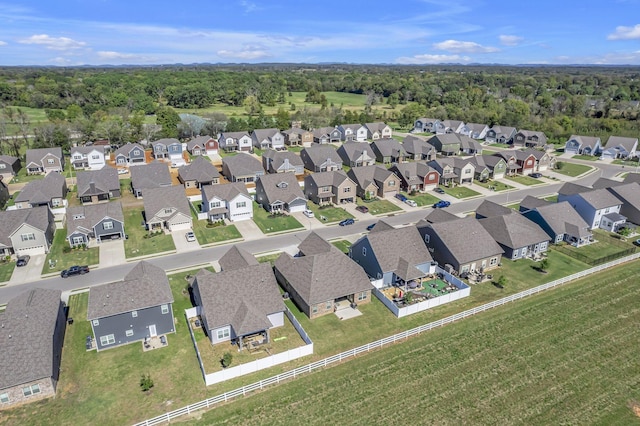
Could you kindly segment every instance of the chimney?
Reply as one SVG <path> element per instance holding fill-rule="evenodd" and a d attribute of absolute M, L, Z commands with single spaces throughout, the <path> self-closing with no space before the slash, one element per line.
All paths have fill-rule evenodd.
<path fill-rule="evenodd" d="M 93 195 L 96 191 L 95 184 L 92 180 L 90 183 L 90 191 Z"/>

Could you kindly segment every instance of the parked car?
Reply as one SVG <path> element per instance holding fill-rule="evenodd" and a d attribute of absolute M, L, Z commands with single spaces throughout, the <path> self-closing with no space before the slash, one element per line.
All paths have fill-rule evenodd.
<path fill-rule="evenodd" d="M 445 192 L 442 188 L 438 187 L 434 188 L 434 190 L 435 192 L 440 194 L 444 194 Z"/>
<path fill-rule="evenodd" d="M 315 217 L 314 216 L 314 212 L 310 210 L 304 210 L 303 213 L 306 217 L 311 218 Z"/>
<path fill-rule="evenodd" d="M 433 208 L 443 208 L 448 207 L 450 206 L 450 202 L 445 200 L 441 200 L 439 201 L 433 205 Z"/>
<path fill-rule="evenodd" d="M 351 225 L 355 223 L 355 220 L 352 218 L 349 218 L 345 219 L 340 222 L 339 223 L 340 226 L 344 226 Z"/>
<path fill-rule="evenodd" d="M 370 231 L 375 227 L 376 223 L 372 223 L 374 224 L 370 224 L 368 227 L 367 225 L 367 229 L 366 227 L 367 231 Z"/>
<path fill-rule="evenodd" d="M 187 242 L 192 242 L 196 241 L 196 237 L 194 233 L 195 232 L 190 231 L 185 234 L 185 239 L 186 237 Z"/>
<path fill-rule="evenodd" d="M 530 173 L 529 176 L 533 178 L 536 178 L 537 179 L 542 177 L 543 175 L 540 173 L 536 172 L 534 173 Z"/>
<path fill-rule="evenodd" d="M 417 207 L 417 205 L 416 201 L 409 199 L 408 199 L 404 201 L 406 204 L 412 207 Z"/>
<path fill-rule="evenodd" d="M 128 172 L 128 170 L 123 168 L 118 168 L 117 170 L 117 174 L 127 174 Z"/>
<path fill-rule="evenodd" d="M 28 255 L 22 255 L 17 258 L 16 265 L 18 267 L 26 266 L 28 263 L 30 259 L 30 256 Z"/>
<path fill-rule="evenodd" d="M 403 202 L 405 202 L 407 199 L 407 197 L 402 194 L 399 193 L 395 195 L 396 198 Z"/>
<path fill-rule="evenodd" d="M 356 207 L 356 210 L 361 212 L 364 213 L 368 213 L 369 211 L 368 207 L 361 205 L 360 205 Z"/>
<path fill-rule="evenodd" d="M 634 245 L 640 246 L 640 239 L 636 239 L 634 243 L 636 244 Z"/>
<path fill-rule="evenodd" d="M 83 275 L 90 272 L 89 267 L 85 265 L 86 266 L 81 266 L 75 265 L 61 272 L 61 277 L 64 278 L 77 275 Z"/>

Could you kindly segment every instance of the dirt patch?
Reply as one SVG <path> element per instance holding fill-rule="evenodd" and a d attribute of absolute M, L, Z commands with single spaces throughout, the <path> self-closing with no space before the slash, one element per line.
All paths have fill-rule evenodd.
<path fill-rule="evenodd" d="M 637 400 L 631 400 L 628 405 L 636 417 L 640 417 L 640 402 L 636 401 Z"/>

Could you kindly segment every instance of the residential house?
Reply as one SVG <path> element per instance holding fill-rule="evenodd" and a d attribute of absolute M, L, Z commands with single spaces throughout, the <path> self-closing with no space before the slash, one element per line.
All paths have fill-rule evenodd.
<path fill-rule="evenodd" d="M 532 147 L 544 147 L 547 143 L 547 138 L 544 132 L 538 131 L 533 131 L 521 129 L 514 135 L 513 140 L 513 146 Z"/>
<path fill-rule="evenodd" d="M 154 162 L 136 167 L 130 169 L 131 179 L 131 185 L 133 194 L 138 198 L 142 197 L 145 190 L 155 188 L 166 188 L 172 186 L 172 181 L 168 166 L 165 162 L 155 161 Z"/>
<path fill-rule="evenodd" d="M 256 182 L 256 194 L 255 199 L 265 210 L 273 214 L 287 212 L 291 213 L 304 211 L 307 207 L 307 201 L 294 174 L 290 173 L 283 173 L 279 174 L 262 175 Z"/>
<path fill-rule="evenodd" d="M 432 189 L 438 186 L 440 179 L 440 175 L 438 171 L 432 168 L 427 164 L 423 162 L 412 162 L 408 163 L 398 163 L 391 166 L 389 170 L 395 174 L 400 181 L 400 186 L 402 190 L 409 192 L 416 191 L 420 191 L 420 192 Z"/>
<path fill-rule="evenodd" d="M 77 170 L 79 169 L 100 170 L 106 165 L 104 146 L 78 146 L 76 147 L 72 147 L 70 151 L 70 159 L 72 167 Z"/>
<path fill-rule="evenodd" d="M 349 256 L 364 269 L 371 280 L 382 280 L 382 284 L 375 287 L 385 287 L 393 285 L 403 286 L 414 282 L 419 284 L 430 274 L 435 271 L 435 263 L 429 251 L 423 242 L 418 230 L 414 225 L 395 229 L 383 221 L 379 221 L 369 233 L 358 240 L 349 248 Z"/>
<path fill-rule="evenodd" d="M 254 182 L 261 176 L 265 174 L 264 170 L 260 161 L 252 155 L 247 153 L 240 153 L 234 156 L 226 157 L 222 158 L 222 174 L 231 182 L 246 182 L 244 183 Z"/>
<path fill-rule="evenodd" d="M 630 183 L 634 182 L 636 183 L 640 183 L 640 173 L 631 172 L 633 173 L 629 173 L 623 178 L 623 182 L 626 183 Z"/>
<path fill-rule="evenodd" d="M 407 153 L 405 152 L 402 144 L 398 140 L 389 138 L 388 138 L 374 140 L 370 145 L 372 151 L 375 155 L 376 161 L 385 164 L 397 163 L 406 161 L 407 157 Z"/>
<path fill-rule="evenodd" d="M 144 212 L 146 228 L 150 231 L 155 231 L 167 229 L 171 232 L 181 230 L 188 230 L 192 228 L 192 217 L 188 199 L 182 186 L 171 186 L 162 188 L 150 188 L 145 190 L 144 200 Z"/>
<path fill-rule="evenodd" d="M 469 160 L 475 165 L 475 170 L 474 179 L 481 181 L 485 181 L 488 179 L 502 179 L 505 175 L 507 167 L 506 161 L 500 157 L 492 155 L 477 155 Z"/>
<path fill-rule="evenodd" d="M 516 214 L 515 210 L 508 207 L 503 206 L 497 203 L 485 199 L 476 209 L 475 214 L 475 219 L 481 219 L 489 217 L 500 216 L 508 214 Z"/>
<path fill-rule="evenodd" d="M 187 150 L 192 156 L 213 155 L 218 154 L 219 146 L 219 142 L 214 138 L 209 135 L 205 135 L 196 137 L 187 142 Z"/>
<path fill-rule="evenodd" d="M 466 126 L 469 130 L 468 136 L 476 140 L 484 140 L 489 130 L 489 128 L 486 124 L 474 123 L 466 123 Z"/>
<path fill-rule="evenodd" d="M 313 130 L 313 142 L 320 144 L 337 143 L 341 141 L 342 135 L 341 131 L 336 127 L 325 127 Z"/>
<path fill-rule="evenodd" d="M 451 133 L 464 134 L 465 127 L 465 123 L 463 121 L 455 120 L 443 120 L 442 123 L 445 129 L 445 133 Z"/>
<path fill-rule="evenodd" d="M 414 123 L 413 133 L 430 133 L 441 134 L 445 133 L 445 127 L 440 120 L 432 118 L 421 117 L 417 119 Z"/>
<path fill-rule="evenodd" d="M 306 176 L 304 180 L 304 193 L 307 198 L 318 205 L 339 204 L 355 202 L 357 187 L 356 183 L 350 179 L 344 171 L 340 170 L 336 171 L 316 173 Z"/>
<path fill-rule="evenodd" d="M 5 311 L 0 312 L 0 346 L 2 350 L 2 360 L 4 367 L 0 369 L 0 410 L 55 396 L 61 368 L 61 357 L 65 331 L 66 321 L 60 290 L 36 288 L 20 292 L 7 303 Z"/>
<path fill-rule="evenodd" d="M 140 144 L 136 143 L 127 143 L 116 150 L 113 155 L 113 159 L 115 162 L 116 166 L 121 166 L 142 165 L 147 163 L 147 160 L 145 150 Z"/>
<path fill-rule="evenodd" d="M 22 168 L 21 161 L 18 157 L 15 157 L 7 155 L 0 155 L 0 176 L 7 181 L 14 176 L 16 176 L 20 169 Z"/>
<path fill-rule="evenodd" d="M 571 183 L 565 183 L 558 191 L 558 202 L 566 201 L 570 203 L 573 207 L 587 223 L 589 225 L 589 229 L 600 228 L 611 232 L 615 232 L 626 223 L 626 219 L 621 213 L 622 201 L 606 189 L 593 189 Z"/>
<path fill-rule="evenodd" d="M 363 199 L 368 199 L 376 197 L 393 197 L 399 192 L 399 180 L 394 173 L 381 166 L 373 165 L 354 168 L 350 169 L 347 173 L 348 177 L 357 185 L 356 194 Z"/>
<path fill-rule="evenodd" d="M 485 229 L 501 247 L 504 251 L 504 257 L 514 260 L 529 257 L 536 257 L 547 251 L 550 238 L 548 234 L 538 225 L 518 213 L 499 215 L 480 219 L 479 222 Z"/>
<path fill-rule="evenodd" d="M 343 164 L 346 164 L 350 167 L 358 167 L 371 165 L 375 164 L 376 159 L 373 155 L 370 145 L 357 142 L 346 142 L 339 147 L 338 146 L 337 152 L 342 160 Z"/>
<path fill-rule="evenodd" d="M 195 276 L 191 286 L 195 303 L 203 323 L 203 327 L 212 345 L 230 341 L 241 350 L 251 344 L 251 340 L 258 339 L 264 343 L 271 343 L 270 330 L 284 325 L 284 312 L 286 308 L 271 267 L 269 263 L 258 264 L 254 264 L 231 269 L 224 269 L 216 274 L 202 268 Z"/>
<path fill-rule="evenodd" d="M 485 139 L 486 143 L 492 143 L 509 144 L 513 143 L 513 140 L 517 131 L 515 127 L 501 126 L 495 125 L 489 129 L 486 134 Z"/>
<path fill-rule="evenodd" d="M 622 181 L 601 177 L 597 179 L 590 185 L 594 189 L 608 188 L 616 186 L 624 185 L 626 184 Z"/>
<path fill-rule="evenodd" d="M 422 226 L 433 223 L 437 223 L 459 219 L 461 217 L 451 213 L 445 209 L 433 209 L 429 212 L 426 217 L 417 223 Z"/>
<path fill-rule="evenodd" d="M 468 136 L 460 135 L 460 149 L 463 154 L 470 155 L 482 155 L 482 145 L 478 142 L 476 140 L 472 139 Z"/>
<path fill-rule="evenodd" d="M 284 290 L 305 315 L 312 319 L 335 312 L 339 315 L 341 309 L 368 303 L 371 299 L 372 284 L 363 269 L 347 256 L 335 247 L 318 236 L 315 232 L 311 232 L 299 246 L 300 253 L 295 258 L 284 252 L 274 263 L 274 268 L 276 279 Z"/>
<path fill-rule="evenodd" d="M 628 221 L 636 225 L 640 225 L 640 184 L 634 182 L 610 187 L 607 190 L 622 202 L 620 210 L 620 214 L 627 218 Z"/>
<path fill-rule="evenodd" d="M 215 221 L 226 219 L 232 222 L 253 219 L 253 199 L 249 194 L 244 183 L 240 182 L 231 183 L 218 185 L 204 185 L 201 187 L 202 203 L 202 211 L 208 213 L 208 220 Z"/>
<path fill-rule="evenodd" d="M 57 172 L 50 172 L 41 180 L 28 182 L 15 198 L 15 208 L 19 209 L 30 208 L 40 206 L 47 206 L 50 208 L 56 208 L 65 206 L 67 202 L 66 197 L 68 190 L 65 177 Z"/>
<path fill-rule="evenodd" d="M 555 168 L 556 157 L 547 152 L 536 149 L 529 148 L 524 150 L 525 155 L 530 154 L 535 157 L 535 171 L 540 172 Z"/>
<path fill-rule="evenodd" d="M 504 150 L 496 153 L 493 155 L 503 158 L 507 165 L 506 169 L 507 175 L 511 176 L 517 174 L 526 175 L 535 172 L 537 158 L 531 153 L 526 151 L 516 150 Z"/>
<path fill-rule="evenodd" d="M 255 129 L 252 133 L 252 142 L 254 147 L 264 150 L 265 149 L 269 149 L 280 150 L 285 149 L 285 135 L 275 128 L 270 128 L 268 129 Z"/>
<path fill-rule="evenodd" d="M 443 269 L 456 272 L 460 274 L 478 271 L 484 272 L 500 266 L 503 250 L 479 222 L 474 217 L 456 218 L 447 217 L 443 220 L 427 220 L 433 215 L 451 215 L 447 213 L 433 211 L 426 219 L 421 221 L 416 225 L 424 243 L 433 257 Z"/>
<path fill-rule="evenodd" d="M 584 155 L 594 155 L 598 147 L 602 145 L 600 137 L 596 137 L 577 135 L 571 135 L 569 139 L 565 143 L 565 147 L 564 151 L 565 153 L 577 155 L 577 154 Z"/>
<path fill-rule="evenodd" d="M 367 128 L 360 124 L 343 124 L 338 126 L 338 130 L 340 131 L 341 135 L 341 140 L 345 142 L 349 141 L 362 142 L 367 142 Z"/>
<path fill-rule="evenodd" d="M 262 155 L 262 163 L 263 167 L 267 173 L 293 173 L 297 176 L 304 174 L 304 165 L 302 159 L 297 153 L 289 151 L 277 151 L 273 149 L 266 149 Z"/>
<path fill-rule="evenodd" d="M 253 255 L 236 245 L 234 245 L 226 251 L 224 255 L 222 255 L 218 261 L 219 266 L 222 271 L 242 269 L 251 266 L 257 266 L 259 263 Z"/>
<path fill-rule="evenodd" d="M 519 212 L 524 213 L 531 210 L 551 204 L 553 202 L 547 200 L 534 197 L 530 195 L 526 195 L 519 204 Z"/>
<path fill-rule="evenodd" d="M 473 183 L 475 171 L 475 166 L 472 161 L 463 159 L 458 157 L 453 158 L 439 158 L 433 161 L 427 163 L 430 167 L 436 170 L 440 175 L 440 184 L 446 186 L 450 186 L 454 184 L 460 184 Z"/>
<path fill-rule="evenodd" d="M 313 132 L 296 127 L 291 127 L 293 128 L 282 131 L 285 137 L 285 144 L 291 146 L 301 146 L 308 147 L 312 145 L 314 138 Z"/>
<path fill-rule="evenodd" d="M 98 243 L 114 239 L 125 239 L 124 218 L 121 202 L 114 202 L 103 205 L 90 205 L 69 207 L 66 214 L 67 222 L 67 235 L 66 239 L 71 247 L 87 246 L 93 238 Z"/>
<path fill-rule="evenodd" d="M 461 142 L 460 135 L 452 133 L 445 134 L 437 134 L 429 139 L 429 143 L 435 147 L 437 151 L 443 155 L 448 156 L 456 155 L 460 152 L 461 148 Z"/>
<path fill-rule="evenodd" d="M 220 148 L 227 152 L 234 151 L 253 152 L 253 141 L 249 133 L 245 131 L 241 131 L 239 132 L 225 132 L 221 133 L 219 140 L 219 144 Z"/>
<path fill-rule="evenodd" d="M 404 139 L 402 144 L 404 149 L 407 154 L 407 159 L 411 159 L 417 161 L 422 160 L 431 161 L 436 159 L 437 153 L 436 148 L 427 141 L 426 138 L 409 134 Z"/>
<path fill-rule="evenodd" d="M 342 160 L 333 146 L 327 145 L 315 145 L 308 148 L 301 149 L 300 156 L 306 169 L 315 172 L 333 171 L 342 169 Z"/>
<path fill-rule="evenodd" d="M 8 185 L 5 183 L 2 175 L 0 175 L 0 210 L 3 210 L 7 202 L 11 197 L 10 193 L 9 192 Z"/>
<path fill-rule="evenodd" d="M 84 204 L 107 202 L 114 198 L 119 198 L 121 195 L 120 182 L 116 169 L 112 167 L 105 167 L 99 170 L 89 171 L 81 171 L 77 173 L 76 180 L 77 184 L 76 187 L 78 199 Z"/>
<path fill-rule="evenodd" d="M 217 169 L 208 158 L 207 158 L 201 156 L 196 158 L 189 165 L 184 165 L 178 169 L 178 180 L 183 184 L 186 189 L 191 188 L 201 188 L 202 185 L 214 185 L 219 183 L 220 179 L 220 175 Z"/>
<path fill-rule="evenodd" d="M 154 159 L 168 159 L 171 163 L 172 167 L 179 167 L 185 164 L 185 161 L 183 155 L 183 148 L 182 144 L 179 140 L 172 138 L 164 138 L 151 143 Z"/>
<path fill-rule="evenodd" d="M 379 139 L 392 138 L 392 128 L 383 122 L 377 122 L 375 123 L 365 123 L 364 126 L 367 131 L 367 139 L 375 141 Z"/>
<path fill-rule="evenodd" d="M 61 173 L 64 171 L 65 164 L 65 160 L 62 152 L 62 148 L 58 147 L 49 148 L 27 149 L 26 154 L 26 167 L 28 175 L 37 174 L 47 174 L 53 171 Z"/>
<path fill-rule="evenodd" d="M 559 202 L 557 203 L 550 203 L 530 209 L 523 213 L 526 218 L 536 223 L 547 233 L 550 238 L 552 243 L 557 244 L 564 241 L 577 247 L 590 243 L 593 239 L 593 235 L 589 229 L 589 225 L 584 220 L 568 202 Z"/>
<path fill-rule="evenodd" d="M 23 255 L 36 255 L 48 253 L 53 240 L 55 229 L 55 223 L 53 214 L 50 209 L 44 206 L 27 209 L 20 209 L 16 210 L 0 211 L 0 254 L 7 256 L 14 254 L 18 256 Z"/>
<path fill-rule="evenodd" d="M 90 287 L 87 311 L 87 319 L 90 321 L 97 351 L 108 349 L 135 342 L 156 338 L 175 332 L 175 323 L 172 306 L 174 301 L 170 286 L 169 281 L 163 269 L 145 261 L 141 261 L 120 281 Z"/>
<path fill-rule="evenodd" d="M 628 159 L 637 157 L 638 138 L 628 137 L 610 136 L 607 141 L 607 142 L 599 151 L 601 159 Z"/>

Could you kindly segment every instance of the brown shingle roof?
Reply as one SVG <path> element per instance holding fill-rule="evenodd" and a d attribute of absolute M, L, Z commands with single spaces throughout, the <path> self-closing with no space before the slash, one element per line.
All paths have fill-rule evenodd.
<path fill-rule="evenodd" d="M 219 260 L 219 265 L 223 271 L 239 269 L 249 266 L 257 265 L 259 263 L 254 256 L 245 250 L 236 246 L 232 246 Z"/>
<path fill-rule="evenodd" d="M 191 212 L 188 199 L 185 193 L 184 187 L 180 186 L 168 186 L 170 187 L 158 188 L 150 188 L 145 191 L 143 201 L 145 214 L 147 219 L 148 220 L 162 210 L 166 208 L 175 208 L 179 212 L 189 217 L 191 216 Z"/>
<path fill-rule="evenodd" d="M 15 202 L 28 202 L 32 204 L 50 203 L 53 198 L 64 198 L 66 195 L 65 191 L 66 185 L 65 177 L 57 172 L 51 172 L 45 176 L 42 180 L 29 181 L 15 199 Z"/>
<path fill-rule="evenodd" d="M 453 256 L 460 264 L 464 264 L 481 259 L 504 253 L 502 249 L 485 229 L 480 224 L 478 220 L 472 217 L 466 217 L 446 221 L 433 223 L 429 225 L 434 231 Z"/>
<path fill-rule="evenodd" d="M 148 164 L 135 166 L 130 168 L 131 179 L 132 187 L 136 190 L 144 190 L 150 188 L 157 188 L 171 185 L 172 181 L 168 166 L 165 162 L 155 161 Z"/>
<path fill-rule="evenodd" d="M 101 169 L 93 171 L 79 171 L 76 176 L 77 182 L 77 192 L 79 197 L 109 193 L 111 191 L 120 190 L 120 182 L 115 168 L 109 167 L 105 167 Z"/>
<path fill-rule="evenodd" d="M 182 166 L 178 169 L 178 173 L 183 182 L 194 180 L 197 182 L 210 182 L 214 179 L 219 177 L 219 173 L 215 166 L 206 158 L 201 156 L 194 159 L 190 164 Z"/>
<path fill-rule="evenodd" d="M 520 214 L 509 214 L 511 215 L 497 216 L 480 219 L 480 223 L 494 239 L 498 243 L 513 249 L 517 249 L 545 241 L 549 241 L 549 237 L 545 231 L 537 224 L 527 219 Z"/>

